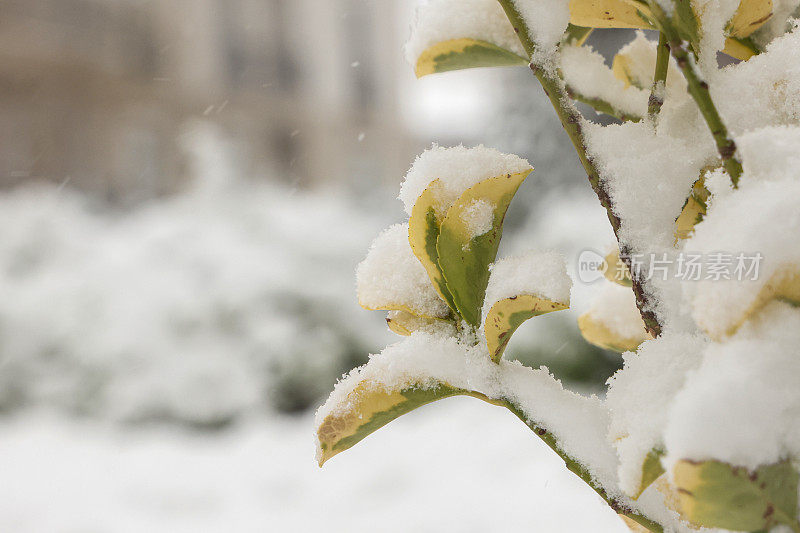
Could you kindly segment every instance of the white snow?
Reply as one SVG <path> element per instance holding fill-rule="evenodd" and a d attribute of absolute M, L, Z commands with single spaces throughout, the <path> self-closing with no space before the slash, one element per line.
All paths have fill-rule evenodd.
<path fill-rule="evenodd" d="M 777 181 L 786 178 L 791 179 L 800 165 L 800 152 L 798 148 L 800 144 L 800 126 L 772 126 L 746 132 L 737 138 L 737 146 L 742 158 L 744 173 L 743 179 L 748 180 L 752 179 Z"/>
<path fill-rule="evenodd" d="M 225 432 L 204 434 L 159 427 L 138 429 L 109 428 L 93 422 L 59 419 L 44 414 L 3 421 L 0 425 L 0 465 L 5 481 L 0 488 L 0 530 L 17 533 L 92 531 L 115 533 L 252 533 L 270 531 L 327 531 L 335 533 L 358 533 L 379 530 L 391 533 L 414 531 L 530 531 L 532 516 L 540 532 L 589 531 L 600 533 L 626 533 L 626 527 L 586 484 L 567 471 L 560 459 L 511 414 L 471 398 L 453 398 L 423 408 L 401 418 L 319 469 L 313 458 L 314 444 L 309 437 L 313 424 L 310 416 L 257 418 Z"/>
<path fill-rule="evenodd" d="M 626 88 L 624 82 L 616 77 L 612 71 L 605 63 L 604 57 L 589 46 L 565 46 L 560 49 L 561 69 L 568 87 L 584 97 L 600 99 L 609 103 L 617 110 L 633 116 L 644 116 L 647 111 L 649 92 L 633 86 Z"/>
<path fill-rule="evenodd" d="M 486 317 L 488 312 L 494 304 L 503 299 L 524 294 L 534 295 L 551 301 L 569 305 L 572 280 L 567 274 L 564 255 L 553 251 L 543 252 L 531 251 L 524 254 L 500 259 L 490 266 L 490 276 L 484 301 L 482 316 Z"/>
<path fill-rule="evenodd" d="M 428 48 L 440 42 L 461 38 L 469 38 L 486 41 L 513 52 L 523 57 L 527 56 L 504 11 L 496 0 L 431 0 L 418 5 L 410 37 L 405 46 L 405 58 L 411 66 L 415 66 L 420 55 Z"/>
<path fill-rule="evenodd" d="M 698 65 L 702 71 L 711 73 L 717 71 L 717 53 L 725 47 L 727 25 L 736 12 L 741 0 L 695 0 L 692 5 L 695 12 L 699 14 L 701 30 L 700 32 L 699 57 Z"/>
<path fill-rule="evenodd" d="M 556 47 L 567 28 L 570 17 L 568 0 L 513 0 L 514 4 L 519 11 L 528 27 L 532 38 L 536 46 L 534 61 L 538 61 L 549 56 L 554 52 Z"/>
<path fill-rule="evenodd" d="M 684 128 L 685 135 L 671 135 L 669 122 L 660 121 L 656 132 L 650 124 L 643 122 L 604 126 L 587 123 L 584 129 L 589 153 L 598 165 L 603 180 L 609 191 L 614 209 L 621 219 L 620 238 L 637 252 L 671 248 L 674 240 L 674 223 L 690 193 L 693 184 L 700 176 L 700 171 L 716 153 L 710 143 L 700 142 L 690 128 Z M 701 131 L 700 140 L 710 141 L 709 133 Z"/>
<path fill-rule="evenodd" d="M 789 33 L 776 39 L 770 43 L 765 52 L 753 57 L 747 61 L 726 67 L 715 73 L 710 80 L 711 94 L 720 113 L 734 134 L 767 126 L 790 125 L 800 125 L 800 31 L 794 29 Z"/>
<path fill-rule="evenodd" d="M 621 488 L 629 494 L 638 492 L 644 458 L 654 448 L 663 448 L 663 434 L 667 421 L 667 408 L 682 387 L 687 373 L 700 365 L 702 351 L 707 342 L 699 335 L 665 333 L 657 339 L 645 341 L 636 352 L 623 353 L 624 367 L 610 379 L 606 402 L 611 415 L 608 438 L 616 447 L 620 460 L 619 474 Z"/>
<path fill-rule="evenodd" d="M 154 418 L 192 424 L 218 424 L 254 411 L 273 408 L 287 382 L 298 384 L 311 402 L 323 394 L 353 357 L 383 344 L 391 335 L 383 332 L 382 315 L 362 310 L 357 304 L 352 281 L 353 270 L 383 219 L 353 207 L 339 196 L 293 192 L 286 186 L 249 184 L 241 186 L 210 180 L 210 191 L 205 188 L 131 207 L 121 213 L 66 188 L 39 185 L 18 188 L 0 195 L 0 288 L 5 296 L 0 302 L 0 364 L 0 406 L 5 410 L 44 405 L 99 418 L 140 421 Z"/>
<path fill-rule="evenodd" d="M 493 228 L 495 205 L 485 199 L 479 198 L 473 200 L 470 204 L 466 206 L 460 217 L 466 227 L 468 235 L 473 239 L 489 232 Z"/>
<path fill-rule="evenodd" d="M 632 79 L 633 84 L 646 90 L 651 86 L 655 70 L 657 51 L 657 42 L 647 38 L 645 33 L 640 30 L 636 30 L 634 39 L 622 47 L 616 55 L 624 56 L 626 63 L 626 72 Z M 685 92 L 686 88 L 686 82 L 674 59 L 670 56 L 668 71 L 666 81 L 667 92 L 671 94 Z"/>
<path fill-rule="evenodd" d="M 685 387 L 677 396 L 671 407 L 665 437 L 670 463 L 686 458 L 696 460 L 715 459 L 754 469 L 759 466 L 776 462 L 788 456 L 797 457 L 800 452 L 800 425 L 797 420 L 800 409 L 800 389 L 797 385 L 797 378 L 800 374 L 800 359 L 797 348 L 800 343 L 800 313 L 786 303 L 774 302 L 757 318 L 724 343 L 709 344 L 699 369 L 688 377 Z"/>
<path fill-rule="evenodd" d="M 316 413 L 317 425 L 329 414 L 338 414 L 349 407 L 348 395 L 358 384 L 368 384 L 378 390 L 394 391 L 412 387 L 430 388 L 439 383 L 446 383 L 454 387 L 477 391 L 491 398 L 505 398 L 518 405 L 529 419 L 555 435 L 564 452 L 585 466 L 596 480 L 612 494 L 616 493 L 616 458 L 613 450 L 604 437 L 609 418 L 600 400 L 594 397 L 586 397 L 564 390 L 545 368 L 533 370 L 517 362 L 502 360 L 497 364 L 492 362 L 484 345 L 469 346 L 446 334 L 416 332 L 409 337 L 384 349 L 380 354 L 372 355 L 368 364 L 354 370 L 339 382 L 328 400 Z"/>
<path fill-rule="evenodd" d="M 704 254 L 723 253 L 731 257 L 732 269 L 738 264 L 739 253 L 748 258 L 760 253 L 763 258 L 758 265 L 757 280 L 745 272 L 740 276 L 731 274 L 730 279 L 704 280 L 685 288 L 685 293 L 692 304 L 692 314 L 697 324 L 714 337 L 719 339 L 740 321 L 773 276 L 787 268 L 796 271 L 800 262 L 800 250 L 797 245 L 797 237 L 800 233 L 800 204 L 796 201 L 800 194 L 800 182 L 796 179 L 785 179 L 780 181 L 757 181 L 743 180 L 738 190 L 714 200 L 706 217 L 696 228 L 693 237 L 686 241 L 685 249 Z M 748 261 L 744 266 L 749 268 L 752 262 Z"/>
<path fill-rule="evenodd" d="M 635 295 L 630 287 L 626 287 L 610 282 L 604 282 L 597 294 L 588 313 L 595 320 L 623 339 L 644 339 L 648 337 L 646 330 L 636 303 Z"/>
<path fill-rule="evenodd" d="M 439 179 L 443 186 L 439 200 L 443 212 L 451 206 L 464 191 L 483 180 L 493 177 L 525 171 L 531 169 L 530 163 L 516 155 L 506 154 L 482 145 L 472 148 L 467 148 L 462 145 L 448 148 L 435 145 L 419 155 L 407 173 L 401 187 L 399 198 L 404 204 L 406 213 L 410 215 L 416 200 L 433 180 Z"/>
<path fill-rule="evenodd" d="M 408 239 L 408 224 L 395 224 L 383 231 L 373 242 L 365 259 L 357 266 L 356 279 L 358 300 L 361 305 L 369 309 L 383 309 L 403 306 L 413 313 L 433 317 L 445 317 L 450 310 L 435 290 L 426 271 L 412 251 Z"/>

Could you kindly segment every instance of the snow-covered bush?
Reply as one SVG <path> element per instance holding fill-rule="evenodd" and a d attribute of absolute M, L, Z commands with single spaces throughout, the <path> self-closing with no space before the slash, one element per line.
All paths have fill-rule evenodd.
<path fill-rule="evenodd" d="M 607 284 L 595 306 L 579 318 L 578 325 L 588 341 L 624 352 L 625 365 L 609 382 L 606 397 L 585 397 L 563 389 L 546 368 L 534 369 L 501 358 L 509 339 L 522 321 L 569 307 L 572 282 L 558 252 L 536 251 L 496 260 L 506 208 L 532 169 L 527 161 L 486 148 L 434 147 L 416 158 L 400 189 L 409 223 L 391 227 L 378 237 L 358 270 L 358 299 L 365 308 L 387 310 L 390 329 L 408 338 L 390 346 L 345 377 L 317 413 L 319 464 L 396 418 L 424 404 L 453 395 L 468 395 L 511 410 L 566 462 L 567 467 L 593 488 L 634 530 L 687 531 L 700 526 L 741 531 L 798 530 L 798 464 L 800 460 L 800 256 L 800 178 L 797 147 L 800 143 L 800 30 L 792 18 L 800 2 L 793 0 L 634 0 L 431 0 L 420 7 L 405 54 L 419 76 L 471 67 L 527 66 L 540 82 L 570 138 L 617 239 L 617 249 L 605 258 Z M 638 28 L 635 38 L 618 52 L 611 68 L 584 42 L 593 28 Z M 587 121 L 575 107 L 576 99 L 620 120 L 606 127 Z M 739 60 L 720 68 L 720 52 Z M 643 30 L 656 30 L 659 43 L 648 39 Z"/>
<path fill-rule="evenodd" d="M 0 354 L 0 411 L 44 407 L 101 418 L 133 422 L 159 419 L 200 426 L 217 426 L 248 414 L 272 410 L 295 411 L 317 403 L 342 372 L 366 360 L 366 352 L 386 342 L 378 318 L 342 303 L 352 292 L 351 273 L 375 226 L 385 220 L 327 195 L 305 193 L 270 184 L 229 184 L 154 201 L 121 213 L 74 191 L 48 186 L 18 188 L 0 195 L 0 211 L 7 223 L 0 226 Z"/>

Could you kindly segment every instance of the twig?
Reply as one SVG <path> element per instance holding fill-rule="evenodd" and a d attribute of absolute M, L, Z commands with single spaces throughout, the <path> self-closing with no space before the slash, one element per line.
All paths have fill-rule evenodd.
<path fill-rule="evenodd" d="M 657 52 L 654 76 L 648 103 L 648 115 L 654 122 L 664 102 L 663 98 L 668 70 L 669 65 L 670 49 L 667 39 L 664 33 L 659 33 L 659 41 L 657 47 Z"/>
<path fill-rule="evenodd" d="M 698 69 L 694 55 L 689 53 L 689 43 L 682 39 L 678 30 L 656 0 L 647 0 L 647 4 L 651 11 L 654 21 L 669 43 L 670 50 L 687 82 L 688 90 L 701 112 L 715 141 L 716 147 L 725 169 L 728 173 L 734 187 L 737 188 L 739 179 L 742 173 L 742 165 L 737 156 L 737 149 L 734 141 L 731 137 L 725 124 L 718 112 L 709 91 L 709 86 L 702 78 Z"/>
<path fill-rule="evenodd" d="M 571 141 L 587 174 L 591 186 L 605 210 L 618 241 L 621 222 L 613 209 L 608 191 L 601 180 L 599 172 L 593 160 L 588 156 L 585 142 L 582 132 L 582 117 L 570 99 L 563 81 L 556 75 L 531 62 L 530 67 L 550 100 L 554 109 Z M 632 283 L 639 310 L 647 330 L 656 338 L 661 332 L 661 326 L 655 313 L 649 306 L 642 278 L 636 275 L 630 265 L 630 254 L 620 254 L 632 274 Z M 534 57 L 535 46 L 526 23 L 518 11 L 513 0 L 498 0 L 512 25 L 529 57 Z M 620 242 L 621 251 L 625 252 L 626 247 Z"/>

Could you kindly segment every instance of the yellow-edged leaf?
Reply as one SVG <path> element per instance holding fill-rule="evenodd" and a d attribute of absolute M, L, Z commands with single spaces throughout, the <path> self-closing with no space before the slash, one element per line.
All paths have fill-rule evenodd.
<path fill-rule="evenodd" d="M 725 42 L 725 48 L 723 49 L 723 53 L 740 60 L 744 61 L 748 60 L 759 52 L 749 40 L 729 37 Z"/>
<path fill-rule="evenodd" d="M 590 311 L 579 316 L 578 321 L 578 325 L 582 335 L 586 341 L 599 347 L 621 353 L 627 351 L 635 351 L 642 342 L 652 337 L 642 328 L 642 334 L 637 336 L 630 337 L 621 335 L 596 318 Z"/>
<path fill-rule="evenodd" d="M 515 66 L 525 65 L 529 64 L 529 59 L 489 42 L 470 38 L 458 38 L 437 43 L 427 49 L 418 57 L 415 69 L 415 75 L 419 78 L 430 74 L 465 69 L 482 67 Z"/>
<path fill-rule="evenodd" d="M 629 268 L 621 259 L 619 249 L 617 248 L 608 254 L 604 259 L 603 273 L 606 279 L 622 286 L 628 287 L 632 287 L 632 280 Z"/>
<path fill-rule="evenodd" d="M 679 494 L 681 515 L 688 521 L 698 526 L 720 528 L 741 531 L 766 531 L 780 524 L 797 527 L 798 513 L 798 473 L 789 461 L 761 467 L 754 471 L 717 461 L 698 462 L 683 460 L 677 463 L 673 471 L 673 478 Z"/>
<path fill-rule="evenodd" d="M 502 232 L 504 218 L 510 202 L 521 184 L 533 168 L 525 171 L 486 179 L 466 190 L 450 208 L 441 225 L 441 229 L 437 242 L 439 262 L 446 284 L 461 317 L 471 325 L 478 326 L 480 319 L 480 313 L 489 277 L 489 265 L 495 260 Z M 492 205 L 493 213 L 490 230 L 475 236 L 465 217 L 476 201 L 487 202 Z"/>
<path fill-rule="evenodd" d="M 705 171 L 702 176 L 694 183 L 692 190 L 676 220 L 675 237 L 675 241 L 686 239 L 693 233 L 695 225 L 702 221 L 707 211 L 707 203 L 710 193 L 704 184 L 704 177 Z"/>
<path fill-rule="evenodd" d="M 652 25 L 641 14 L 638 8 L 622 0 L 570 0 L 569 4 L 570 18 L 570 23 L 577 26 L 597 28 L 632 28 L 651 29 Z M 643 6 L 639 9 L 646 10 Z"/>
<path fill-rule="evenodd" d="M 795 307 L 800 307 L 800 269 L 787 267 L 773 275 L 760 291 L 758 296 L 752 305 L 743 313 L 741 317 L 734 325 L 730 327 L 726 333 L 728 335 L 733 335 L 743 324 L 761 311 L 766 305 L 775 300 L 785 302 Z"/>
<path fill-rule="evenodd" d="M 642 525 L 630 518 L 622 514 L 617 514 L 632 533 L 652 533 L 650 529 Z"/>
<path fill-rule="evenodd" d="M 661 458 L 664 454 L 663 450 L 653 449 L 647 455 L 642 465 L 642 473 L 638 490 L 632 496 L 634 500 L 638 499 L 644 491 L 662 475 L 665 471 L 661 463 Z"/>
<path fill-rule="evenodd" d="M 577 26 L 569 23 L 567 29 L 562 39 L 562 45 L 582 46 L 593 32 L 593 28 Z"/>
<path fill-rule="evenodd" d="M 635 75 L 632 65 L 632 60 L 627 54 L 619 53 L 614 56 L 612 63 L 612 71 L 617 79 L 620 79 L 624 83 L 626 88 L 633 86 L 639 89 L 645 90 L 649 90 L 649 84 L 642 83 L 638 76 Z"/>
<path fill-rule="evenodd" d="M 490 401 L 483 394 L 453 387 L 445 383 L 439 383 L 435 386 L 426 388 L 412 387 L 395 391 L 388 391 L 381 385 L 366 381 L 359 384 L 346 396 L 339 409 L 326 416 L 317 427 L 318 447 L 317 459 L 320 466 L 333 456 L 351 447 L 372 433 L 399 417 L 421 406 L 437 400 L 457 395 L 467 395 Z"/>
<path fill-rule="evenodd" d="M 494 361 L 499 361 L 512 335 L 521 324 L 532 317 L 569 308 L 569 303 L 556 302 L 529 294 L 521 294 L 516 296 L 499 300 L 489 310 L 484 321 L 484 330 L 490 355 Z"/>
<path fill-rule="evenodd" d="M 742 38 L 747 37 L 763 25 L 771 18 L 773 9 L 772 0 L 741 0 L 738 9 L 728 24 L 726 31 L 728 36 L 736 38 Z"/>
<path fill-rule="evenodd" d="M 389 311 L 386 319 L 387 325 L 391 331 L 402 336 L 409 336 L 415 331 L 429 327 L 444 322 L 444 320 L 425 317 L 421 317 L 405 311 Z"/>
<path fill-rule="evenodd" d="M 414 254 L 419 260 L 427 272 L 434 288 L 453 311 L 458 312 L 441 271 L 436 243 L 439 236 L 441 223 L 446 214 L 437 200 L 442 186 L 441 181 L 437 179 L 432 181 L 419 197 L 413 207 L 409 221 L 409 243 Z"/>

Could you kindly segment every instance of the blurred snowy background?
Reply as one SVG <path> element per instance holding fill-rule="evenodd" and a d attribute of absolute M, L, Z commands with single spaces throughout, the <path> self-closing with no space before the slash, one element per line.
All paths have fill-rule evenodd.
<path fill-rule="evenodd" d="M 583 248 L 602 249 L 613 241 L 604 216 L 540 88 L 526 69 L 469 71 L 415 80 L 401 53 L 415 2 L 400 0 L 3 0 L 0 4 L 0 483 L 0 531 L 24 532 L 337 531 L 623 531 L 613 514 L 513 418 L 470 400 L 452 400 L 420 410 L 318 470 L 313 459 L 312 409 L 329 393 L 336 378 L 394 339 L 378 313 L 361 310 L 354 295 L 354 269 L 379 231 L 402 217 L 398 186 L 414 156 L 435 141 L 442 145 L 483 143 L 527 157 L 536 168 L 509 212 L 503 253 L 533 248 L 561 250 L 572 265 Z M 619 366 L 619 357 L 588 346 L 578 334 L 573 318 L 586 308 L 593 286 L 576 285 L 572 311 L 531 320 L 517 333 L 507 353 L 533 366 L 547 365 L 572 388 L 592 392 Z M 595 44 L 613 47 L 618 33 L 600 32 Z"/>

